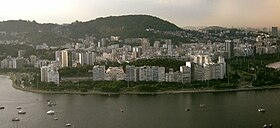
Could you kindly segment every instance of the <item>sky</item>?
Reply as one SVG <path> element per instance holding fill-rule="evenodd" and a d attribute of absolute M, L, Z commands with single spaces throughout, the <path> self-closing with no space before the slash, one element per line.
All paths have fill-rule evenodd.
<path fill-rule="evenodd" d="M 57 23 L 61 24 L 66 23 L 70 23 L 76 21 L 87 21 L 95 19 L 99 17 L 114 16 L 133 14 L 144 14 L 156 16 L 163 19 L 171 22 L 181 27 L 190 26 L 215 26 L 213 25 L 228 27 L 267 27 L 276 26 L 280 27 L 280 0 L 0 0 L 0 21 L 12 20 L 16 20 L 20 19 L 25 20 L 34 20 L 40 23 Z"/>

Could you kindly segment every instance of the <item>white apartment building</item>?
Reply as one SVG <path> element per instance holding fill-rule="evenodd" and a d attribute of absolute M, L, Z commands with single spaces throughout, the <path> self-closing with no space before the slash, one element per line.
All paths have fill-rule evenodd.
<path fill-rule="evenodd" d="M 53 82 L 58 85 L 60 82 L 59 76 L 59 72 L 57 70 L 53 70 L 56 69 L 52 66 L 54 65 L 47 65 L 49 66 L 45 66 L 41 67 L 41 82 Z"/>
<path fill-rule="evenodd" d="M 106 71 L 106 76 L 110 78 L 105 78 L 108 80 L 116 80 L 117 81 L 126 79 L 125 78 L 125 73 L 122 67 L 109 67 Z"/>
<path fill-rule="evenodd" d="M 182 79 L 181 82 L 184 83 L 190 83 L 192 79 L 191 80 L 192 69 L 191 71 L 191 66 L 190 62 L 186 62 L 186 66 L 180 66 L 180 71 L 182 75 Z"/>

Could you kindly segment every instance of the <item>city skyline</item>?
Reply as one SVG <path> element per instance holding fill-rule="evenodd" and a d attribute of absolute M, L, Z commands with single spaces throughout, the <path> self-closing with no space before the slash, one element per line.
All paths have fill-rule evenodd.
<path fill-rule="evenodd" d="M 43 0 L 27 0 L 23 1 L 17 0 L 6 1 L 1 1 L 0 10 L 2 12 L 0 15 L 0 21 L 12 20 L 16 20 L 20 19 L 25 20 L 34 20 L 40 23 L 57 23 L 61 24 L 66 23 L 70 23 L 76 21 L 87 21 L 95 19 L 99 17 L 113 16 L 135 14 L 144 14 L 156 16 L 165 20 L 167 20 L 181 27 L 190 26 L 209 26 L 240 27 L 263 27 L 280 26 L 280 16 L 277 14 L 280 10 L 280 0 L 270 0 L 266 1 L 260 0 L 189 0 L 143 0 L 139 1 L 123 0 L 83 0 L 83 2 L 76 0 L 62 0 L 58 1 L 52 0 L 47 1 Z"/>

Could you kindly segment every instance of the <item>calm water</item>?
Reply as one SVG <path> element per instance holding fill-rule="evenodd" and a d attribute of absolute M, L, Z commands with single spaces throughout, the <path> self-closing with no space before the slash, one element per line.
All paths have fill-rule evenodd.
<path fill-rule="evenodd" d="M 0 105 L 6 106 L 4 110 L 0 110 L 0 128 L 60 128 L 64 127 L 67 120 L 77 128 L 262 128 L 263 124 L 273 124 L 274 128 L 280 128 L 280 90 L 260 91 L 237 92 L 227 93 L 184 94 L 170 95 L 142 96 L 129 95 L 129 96 L 124 95 L 111 97 L 106 96 L 92 95 L 83 96 L 79 95 L 55 94 L 40 94 L 25 92 L 13 89 L 9 79 L 0 77 Z M 18 115 L 16 106 L 22 106 L 23 110 L 28 113 L 24 115 Z M 50 108 L 46 105 L 48 99 L 58 104 Z M 57 113 L 52 116 L 45 114 L 50 109 L 54 109 Z M 10 121 L 14 117 L 20 117 L 21 121 L 17 122 Z M 267 112 L 261 113 L 256 110 L 259 108 L 265 108 Z M 185 111 L 185 107 L 192 108 L 189 112 Z M 199 104 L 205 104 L 205 108 L 200 108 Z M 56 116 L 60 120 L 53 120 Z M 121 108 L 125 112 L 120 112 Z"/>

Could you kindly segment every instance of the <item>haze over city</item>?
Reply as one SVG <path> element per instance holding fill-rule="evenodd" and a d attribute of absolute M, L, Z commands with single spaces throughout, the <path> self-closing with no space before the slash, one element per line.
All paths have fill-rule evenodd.
<path fill-rule="evenodd" d="M 34 20 L 41 23 L 57 23 L 61 24 L 66 23 L 70 23 L 77 20 L 82 21 L 86 21 L 101 17 L 115 15 L 138 14 L 147 14 L 159 17 L 174 23 L 180 27 L 191 26 L 209 26 L 216 25 L 228 27 L 263 27 L 280 26 L 280 18 L 279 14 L 280 10 L 280 0 L 143 0 L 139 1 L 133 0 L 82 0 L 84 1 L 76 0 L 27 0 L 1 0 L 0 10 L 1 12 L 0 17 L 0 21 L 24 19 L 22 20 Z"/>

